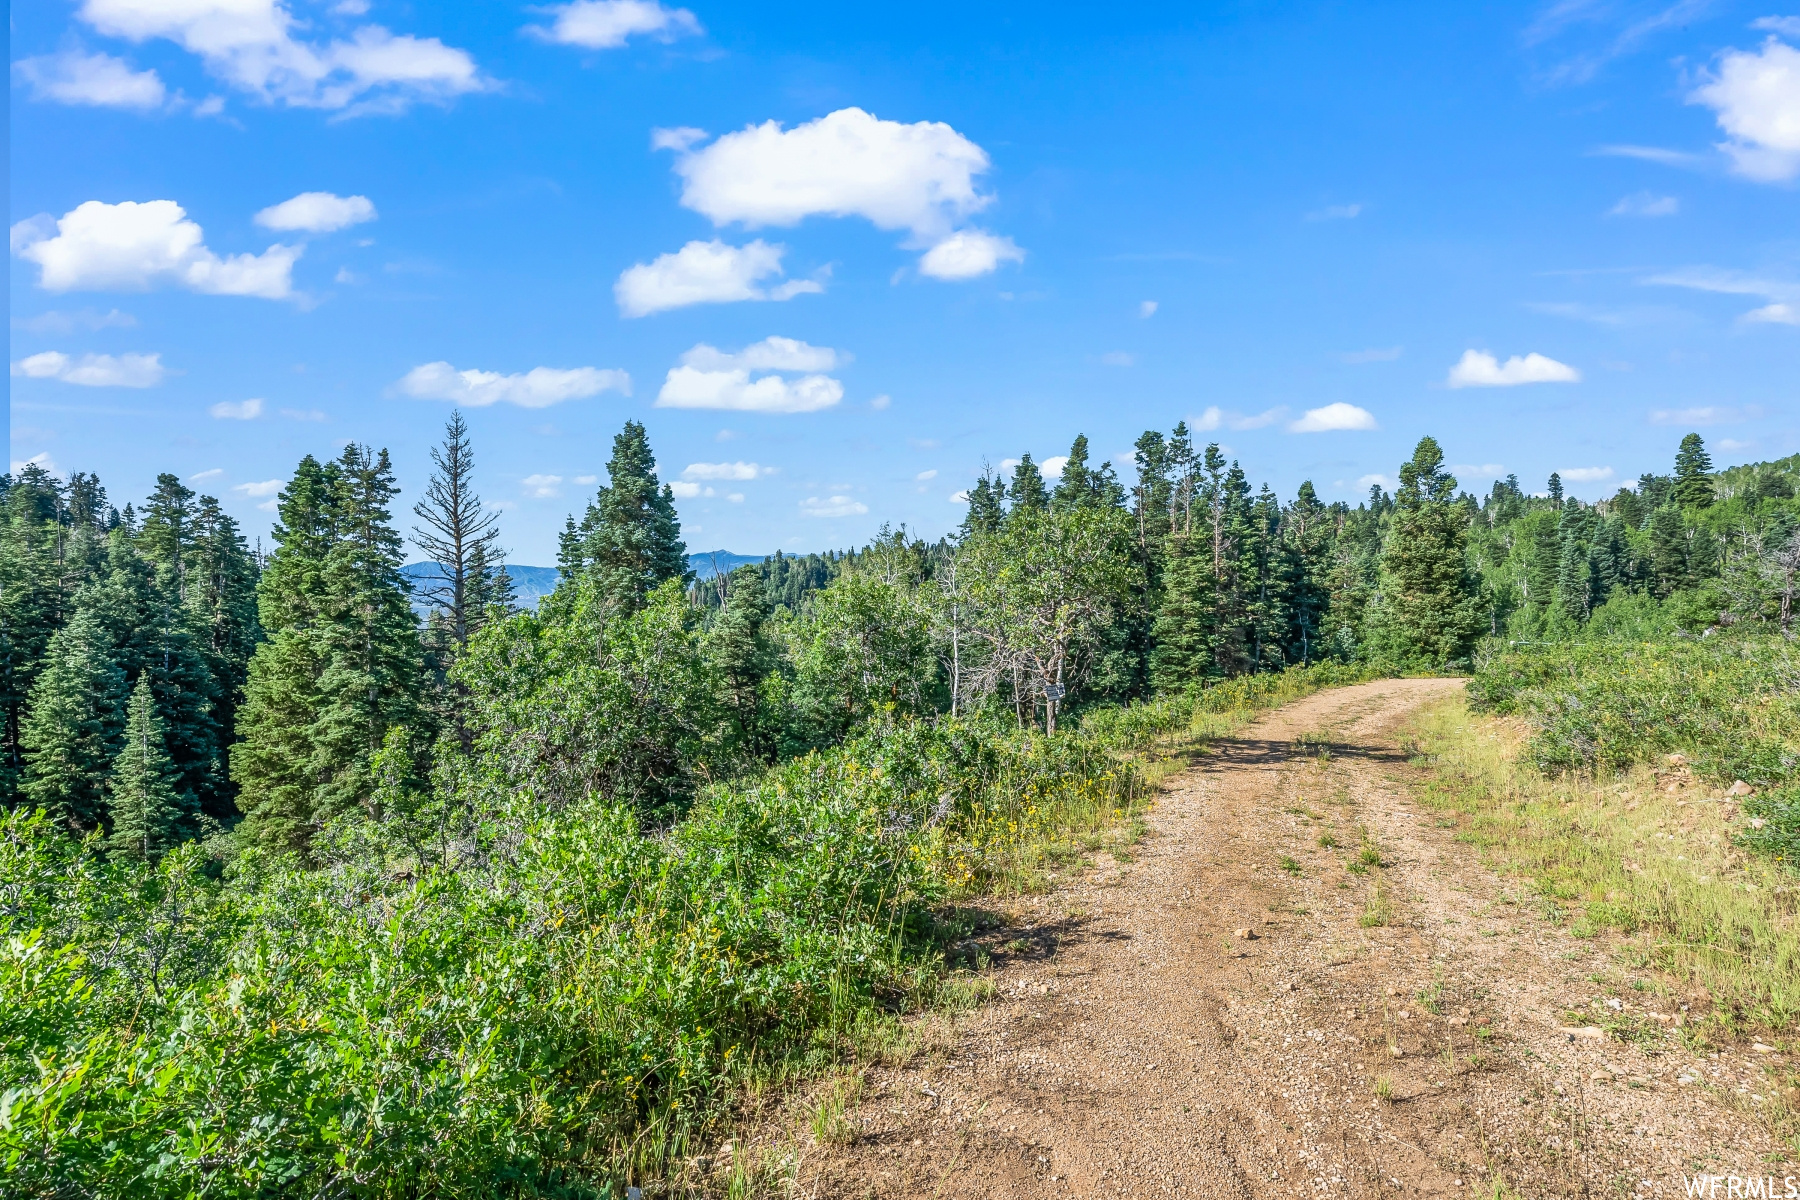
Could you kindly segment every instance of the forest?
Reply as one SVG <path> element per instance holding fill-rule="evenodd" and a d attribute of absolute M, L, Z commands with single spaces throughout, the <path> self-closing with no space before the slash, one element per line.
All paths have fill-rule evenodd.
<path fill-rule="evenodd" d="M 1378 674 L 1469 673 L 1477 707 L 1532 716 L 1543 771 L 1605 771 L 1681 748 L 1710 776 L 1757 787 L 1755 853 L 1800 853 L 1791 641 L 1800 546 L 1800 457 L 1716 471 L 1698 434 L 1680 440 L 1670 467 L 1595 503 L 1505 477 L 1482 496 L 1463 489 L 1430 436 L 1358 505 L 1322 502 L 1310 482 L 1284 500 L 1182 424 L 1139 437 L 1126 479 L 1078 437 L 1054 482 L 1029 457 L 977 480 L 957 533 L 931 543 L 895 527 L 850 552 L 771 558 L 698 582 L 644 426 L 629 421 L 615 439 L 605 484 L 561 532 L 558 587 L 532 610 L 515 603 L 496 514 L 477 497 L 468 427 L 453 414 L 408 522 L 387 451 L 351 444 L 333 459 L 302 458 L 279 496 L 272 549 L 256 553 L 217 502 L 164 473 L 151 496 L 119 506 L 92 474 L 60 479 L 33 465 L 0 479 L 0 790 L 0 1166 L 17 1195 L 621 1195 L 707 1143 L 746 1080 L 780 1080 L 939 997 L 956 981 L 950 901 L 1019 883 L 1055 840 L 1113 823 L 1144 796 L 1143 746 L 1202 714 Z"/>

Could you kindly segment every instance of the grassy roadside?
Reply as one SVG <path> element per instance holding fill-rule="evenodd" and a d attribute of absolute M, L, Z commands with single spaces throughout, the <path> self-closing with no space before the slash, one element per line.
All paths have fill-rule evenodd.
<path fill-rule="evenodd" d="M 1525 878 L 1543 915 L 1578 938 L 1619 935 L 1618 952 L 1631 969 L 1656 968 L 1690 1005 L 1690 1020 L 1677 1034 L 1696 1051 L 1760 1037 L 1786 1049 L 1800 1014 L 1800 896 L 1792 871 L 1769 857 L 1748 853 L 1733 842 L 1748 828 L 1748 818 L 1715 782 L 1697 776 L 1682 763 L 1634 764 L 1614 773 L 1543 773 L 1531 762 L 1532 729 L 1522 720 L 1478 716 L 1459 697 L 1427 709 L 1415 722 L 1413 749 L 1434 776 L 1421 790 L 1422 802 L 1458 818 L 1457 840 L 1471 844 L 1496 871 Z"/>

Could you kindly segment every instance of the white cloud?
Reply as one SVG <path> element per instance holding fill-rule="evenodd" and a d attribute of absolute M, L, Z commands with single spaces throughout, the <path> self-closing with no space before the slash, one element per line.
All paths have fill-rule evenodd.
<path fill-rule="evenodd" d="M 125 328 L 135 327 L 138 322 L 134 316 L 115 308 L 103 314 L 89 308 L 73 312 L 48 311 L 35 317 L 16 322 L 21 327 L 38 334 L 67 334 L 80 330 L 97 330 L 114 327 Z"/>
<path fill-rule="evenodd" d="M 960 490 L 951 494 L 948 498 L 949 503 L 964 504 L 968 503 L 969 499 L 967 490 Z"/>
<path fill-rule="evenodd" d="M 1468 350 L 1450 370 L 1445 383 L 1452 388 L 1477 387 L 1503 387 L 1542 383 L 1563 383 L 1578 382 L 1582 375 L 1577 369 L 1534 352 L 1523 356 L 1512 356 L 1501 364 L 1492 353 Z"/>
<path fill-rule="evenodd" d="M 1680 209 L 1680 200 L 1673 196 L 1658 196 L 1648 191 L 1640 191 L 1621 198 L 1607 213 L 1609 217 L 1626 216 L 1647 217 L 1651 218 L 1676 215 Z"/>
<path fill-rule="evenodd" d="M 256 224 L 272 230 L 326 233 L 376 219 L 377 213 L 373 204 L 367 197 L 360 195 L 341 197 L 329 192 L 304 192 L 288 200 L 261 210 L 254 217 Z"/>
<path fill-rule="evenodd" d="M 63 473 L 59 467 L 54 463 L 48 452 L 41 452 L 25 460 L 12 460 L 11 465 L 11 471 L 16 475 L 26 467 L 31 466 L 38 466 L 53 475 L 60 477 Z"/>
<path fill-rule="evenodd" d="M 870 408 L 877 411 L 883 411 L 890 407 L 892 401 L 890 396 L 886 394 L 880 394 L 870 399 L 869 404 Z"/>
<path fill-rule="evenodd" d="M 223 476 L 225 472 L 221 467 L 204 470 L 188 477 L 188 482 L 202 482 Z"/>
<path fill-rule="evenodd" d="M 688 126 L 667 128 L 652 128 L 650 142 L 652 150 L 672 150 L 679 153 L 684 152 L 697 142 L 705 140 L 709 135 L 704 129 Z"/>
<path fill-rule="evenodd" d="M 573 482 L 579 485 L 592 485 L 598 482 L 598 476 L 591 474 L 573 476 Z"/>
<path fill-rule="evenodd" d="M 160 108 L 166 100 L 166 90 L 155 70 L 135 71 L 123 60 L 104 54 L 85 54 L 77 50 L 69 50 L 59 54 L 22 59 L 14 64 L 14 71 L 30 85 L 34 99 L 72 105 L 146 110 Z"/>
<path fill-rule="evenodd" d="M 710 480 L 747 481 L 775 473 L 775 469 L 763 467 L 754 462 L 737 461 L 725 463 L 692 463 L 683 469 L 682 478 L 689 480 Z"/>
<path fill-rule="evenodd" d="M 1779 324 L 1800 326 L 1800 309 L 1786 303 L 1773 303 L 1743 314 L 1740 320 L 1747 323 L 1758 323 Z"/>
<path fill-rule="evenodd" d="M 1558 473 L 1563 481 L 1573 483 L 1592 483 L 1603 482 L 1612 478 L 1615 473 L 1611 466 L 1598 466 L 1596 467 L 1577 467 L 1561 469 Z"/>
<path fill-rule="evenodd" d="M 1009 238 L 996 236 L 976 228 L 953 233 L 933 246 L 920 259 L 920 273 L 930 277 L 945 280 L 962 280 L 993 272 L 1002 261 L 1022 262 L 1026 254 Z"/>
<path fill-rule="evenodd" d="M 584 367 L 565 369 L 542 367 L 509 375 L 472 369 L 459 371 L 448 362 L 440 361 L 414 367 L 394 387 L 403 395 L 421 399 L 445 400 L 472 407 L 484 407 L 501 401 L 527 408 L 540 408 L 613 390 L 628 396 L 631 391 L 629 375 L 621 370 Z"/>
<path fill-rule="evenodd" d="M 1340 356 L 1344 363 L 1353 365 L 1370 363 L 1396 361 L 1401 357 L 1403 348 L 1399 346 L 1385 348 L 1372 348 L 1359 351 L 1346 353 Z"/>
<path fill-rule="evenodd" d="M 1769 16 L 1753 20 L 1750 24 L 1750 28 L 1800 38 L 1800 16 Z"/>
<path fill-rule="evenodd" d="M 90 290 L 146 290 L 160 283 L 171 283 L 204 293 L 280 299 L 292 295 L 291 272 L 304 248 L 275 244 L 260 255 L 241 254 L 221 258 L 203 244 L 203 231 L 176 202 L 166 200 L 112 204 L 88 200 L 54 222 L 54 237 L 48 216 L 27 219 L 12 227 L 13 252 L 40 266 L 39 286 L 51 291 Z"/>
<path fill-rule="evenodd" d="M 1064 472 L 1068 461 L 1068 455 L 1059 455 L 1044 459 L 1039 465 L 1041 475 L 1047 479 L 1060 479 Z"/>
<path fill-rule="evenodd" d="M 1507 472 L 1502 464 L 1490 463 L 1488 464 L 1470 464 L 1454 465 L 1450 468 L 1452 473 L 1461 477 L 1473 477 L 1498 478 Z"/>
<path fill-rule="evenodd" d="M 727 494 L 726 499 L 731 503 L 743 503 L 746 498 L 744 493 L 739 493 L 735 492 Z"/>
<path fill-rule="evenodd" d="M 684 354 L 679 365 L 669 371 L 655 405 L 659 407 L 715 409 L 777 413 L 805 413 L 832 407 L 842 399 L 843 389 L 839 380 L 820 373 L 849 361 L 850 355 L 827 347 L 816 347 L 794 339 L 772 336 L 732 354 L 701 342 Z M 764 374 L 752 381 L 752 372 L 814 372 L 793 380 L 777 374 Z"/>
<path fill-rule="evenodd" d="M 1713 443 L 1714 448 L 1723 452 L 1734 452 L 1751 449 L 1757 444 L 1754 440 L 1742 440 L 1726 438 Z"/>
<path fill-rule="evenodd" d="M 853 106 L 786 130 L 776 120 L 746 127 L 699 147 L 697 137 L 666 143 L 679 152 L 675 170 L 683 181 L 682 204 L 710 218 L 716 225 L 791 226 L 811 216 L 862 217 L 883 230 L 908 230 L 911 244 L 929 246 L 919 269 L 934 278 L 961 279 L 987 273 L 1004 261 L 1019 261 L 1024 253 L 1009 240 L 976 229 L 957 231 L 961 223 L 993 201 L 975 185 L 991 164 L 986 151 L 945 123 L 924 121 L 908 124 L 880 119 Z"/>
<path fill-rule="evenodd" d="M 865 514 L 869 511 L 867 505 L 843 495 L 833 495 L 827 498 L 811 497 L 801 502 L 800 508 L 803 515 L 811 517 L 830 518 Z"/>
<path fill-rule="evenodd" d="M 210 415 L 217 419 L 248 420 L 256 419 L 262 415 L 265 402 L 260 398 L 251 398 L 240 402 L 221 401 L 210 406 L 209 411 Z"/>
<path fill-rule="evenodd" d="M 1306 433 L 1340 431 L 1373 430 L 1378 428 L 1377 422 L 1371 413 L 1364 409 L 1344 402 L 1338 402 L 1318 408 L 1308 410 L 1298 419 L 1290 423 L 1287 428 L 1291 433 Z"/>
<path fill-rule="evenodd" d="M 562 477 L 554 474 L 533 474 L 522 479 L 521 483 L 529 495 L 538 498 L 553 498 L 560 495 L 560 486 L 563 481 Z"/>
<path fill-rule="evenodd" d="M 670 489 L 673 496 L 679 499 L 689 499 L 700 497 L 703 493 L 702 485 L 692 482 L 676 480 L 671 482 L 667 485 Z M 705 494 L 711 494 L 711 489 L 704 489 Z"/>
<path fill-rule="evenodd" d="M 526 26 L 526 33 L 545 41 L 591 49 L 613 49 L 624 45 L 631 36 L 649 36 L 664 42 L 704 32 L 697 18 L 687 9 L 671 9 L 650 0 L 577 0 L 573 3 L 542 9 L 555 18 L 550 26 Z"/>
<path fill-rule="evenodd" d="M 1310 221 L 1339 220 L 1353 219 L 1359 216 L 1363 208 L 1361 204 L 1354 203 L 1343 205 L 1331 206 L 1306 214 L 1306 219 Z"/>
<path fill-rule="evenodd" d="M 635 317 L 694 304 L 745 301 L 784 301 L 801 294 L 823 292 L 823 284 L 817 280 L 791 280 L 769 289 L 758 285 L 760 280 L 782 274 L 781 259 L 787 248 L 757 240 L 738 248 L 716 239 L 710 242 L 690 241 L 678 252 L 661 255 L 650 263 L 634 265 L 622 272 L 614 288 L 616 302 L 625 317 Z"/>
<path fill-rule="evenodd" d="M 1373 486 L 1380 486 L 1386 489 L 1392 489 L 1394 485 L 1393 481 L 1383 474 L 1369 474 L 1361 477 L 1356 481 L 1359 489 L 1366 489 Z"/>
<path fill-rule="evenodd" d="M 146 388 L 161 382 L 167 372 L 160 362 L 160 354 L 125 354 L 117 356 L 102 354 L 86 354 L 77 360 L 59 351 L 46 351 L 12 363 L 11 372 L 14 376 L 55 380 L 83 386 Z"/>
<path fill-rule="evenodd" d="M 771 336 L 734 354 L 723 352 L 705 343 L 697 345 L 682 356 L 681 364 L 705 370 L 747 369 L 753 371 L 830 371 L 852 360 L 850 354 L 827 347 L 816 347 L 799 340 L 777 336 Z"/>
<path fill-rule="evenodd" d="M 235 485 L 232 490 L 239 492 L 248 497 L 255 498 L 276 496 L 285 487 L 285 481 L 281 479 L 272 479 L 266 481 L 246 483 Z"/>
<path fill-rule="evenodd" d="M 84 0 L 76 15 L 99 33 L 136 42 L 165 38 L 201 58 L 210 74 L 267 103 L 353 112 L 398 112 L 417 100 L 439 102 L 490 87 L 467 52 L 443 44 L 439 39 L 396 35 L 380 25 L 358 25 L 345 38 L 304 42 L 293 35 L 313 23 L 296 19 L 281 0 Z"/>
<path fill-rule="evenodd" d="M 1147 319 L 1155 314 L 1159 306 L 1157 301 L 1153 300 L 1146 300 L 1139 303 L 1138 314 L 1141 319 Z"/>
<path fill-rule="evenodd" d="M 835 405 L 842 399 L 843 389 L 839 380 L 823 375 L 810 375 L 791 381 L 779 375 L 766 375 L 752 382 L 746 370 L 704 371 L 680 365 L 669 372 L 656 402 L 657 407 L 730 410 L 775 413 L 802 413 L 818 411 Z"/>
<path fill-rule="evenodd" d="M 1288 410 L 1284 407 L 1276 407 L 1254 415 L 1223 411 L 1219 406 L 1210 406 L 1198 416 L 1190 420 L 1190 426 L 1197 432 L 1211 432 L 1223 427 L 1236 431 L 1251 430 L 1267 427 L 1280 419 Z"/>
<path fill-rule="evenodd" d="M 1688 102 L 1702 104 L 1714 110 L 1717 123 L 1729 139 L 1719 146 L 1731 157 L 1737 174 L 1763 182 L 1783 181 L 1800 175 L 1800 51 L 1770 36 L 1758 52 L 1731 50 L 1721 56 L 1716 74 L 1689 95 Z"/>
<path fill-rule="evenodd" d="M 1742 315 L 1739 320 L 1751 323 L 1791 324 L 1795 304 L 1800 304 L 1800 283 L 1754 276 L 1742 272 L 1703 267 L 1687 269 L 1646 278 L 1646 284 L 1681 287 L 1718 294 L 1756 296 L 1772 302 Z"/>
<path fill-rule="evenodd" d="M 931 469 L 920 472 L 915 475 L 915 480 L 921 482 L 932 480 L 938 475 L 937 469 Z"/>

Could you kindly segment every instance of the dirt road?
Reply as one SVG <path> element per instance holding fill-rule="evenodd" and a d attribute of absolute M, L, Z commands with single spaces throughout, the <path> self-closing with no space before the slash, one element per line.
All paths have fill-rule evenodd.
<path fill-rule="evenodd" d="M 1328 691 L 1270 714 L 1172 784 L 1129 864 L 1104 860 L 1067 886 L 1016 907 L 994 974 L 1000 996 L 963 1019 L 941 1048 L 900 1069 L 873 1069 L 848 1117 L 848 1144 L 807 1148 L 793 1194 L 804 1197 L 1373 1196 L 1670 1196 L 1697 1172 L 1783 1175 L 1781 1148 L 1747 1112 L 1766 1077 L 1744 1054 L 1697 1058 L 1671 1037 L 1642 1048 L 1565 1026 L 1570 1010 L 1603 1012 L 1606 1001 L 1672 1025 L 1682 998 L 1630 990 L 1630 975 L 1605 948 L 1548 925 L 1517 880 L 1500 880 L 1408 793 L 1420 777 L 1396 744 L 1409 713 L 1458 689 L 1457 680 L 1399 680 Z M 1382 864 L 1355 871 L 1364 844 Z"/>

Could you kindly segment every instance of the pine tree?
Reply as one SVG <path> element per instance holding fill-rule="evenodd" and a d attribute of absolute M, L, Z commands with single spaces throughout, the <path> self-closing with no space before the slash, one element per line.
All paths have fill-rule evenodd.
<path fill-rule="evenodd" d="M 62 564 L 58 556 L 64 538 L 57 517 L 62 495 L 54 478 L 33 463 L 8 480 L 5 498 L 0 503 L 0 803 L 16 804 L 26 765 L 22 737 L 29 699 L 46 661 L 47 647 L 66 617 L 69 594 Z"/>
<path fill-rule="evenodd" d="M 426 525 L 414 528 L 412 539 L 438 571 L 417 589 L 429 607 L 443 616 L 453 656 L 460 653 L 483 623 L 491 573 L 500 569 L 503 553 L 498 546 L 497 513 L 485 512 L 473 486 L 474 461 L 465 420 L 458 409 L 453 409 L 441 446 L 431 449 L 434 470 L 422 498 L 412 510 Z"/>
<path fill-rule="evenodd" d="M 164 473 L 157 476 L 157 488 L 147 503 L 136 540 L 138 547 L 157 568 L 171 577 L 170 586 L 179 600 L 185 600 L 186 575 L 196 536 L 195 523 L 194 492 L 183 485 L 177 475 Z"/>
<path fill-rule="evenodd" d="M 1691 574 L 1685 525 L 1678 510 L 1664 507 L 1657 510 L 1651 516 L 1649 531 L 1650 555 L 1650 589 L 1653 596 L 1660 600 L 1688 586 Z"/>
<path fill-rule="evenodd" d="M 1281 531 L 1287 554 L 1289 573 L 1285 586 L 1289 618 L 1286 652 L 1287 660 L 1308 665 L 1330 651 L 1320 645 L 1328 622 L 1330 593 L 1328 580 L 1332 559 L 1334 525 L 1328 508 L 1319 500 L 1311 480 L 1302 482 L 1296 500 L 1281 517 Z"/>
<path fill-rule="evenodd" d="M 1383 596 L 1391 648 L 1400 660 L 1442 664 L 1465 658 L 1479 627 L 1476 587 L 1465 558 L 1466 516 L 1454 500 L 1456 479 L 1443 470 L 1443 453 L 1433 438 L 1422 438 L 1411 460 L 1402 465 L 1394 515 L 1382 557 Z"/>
<path fill-rule="evenodd" d="M 969 507 L 959 532 L 963 538 L 997 532 L 1005 515 L 1004 502 L 1007 494 L 1004 481 L 993 476 L 991 469 L 984 464 L 983 473 L 967 494 Z"/>
<path fill-rule="evenodd" d="M 1154 687 L 1161 692 L 1180 690 L 1215 673 L 1216 606 L 1209 540 L 1179 532 L 1169 535 L 1166 548 L 1161 604 L 1153 625 L 1150 672 Z"/>
<path fill-rule="evenodd" d="M 35 683 L 20 733 L 26 768 L 22 791 L 27 800 L 66 828 L 79 834 L 100 827 L 105 813 L 105 781 L 119 743 L 126 675 L 112 662 L 114 646 L 104 622 L 95 610 L 83 607 L 49 642 L 44 669 Z"/>
<path fill-rule="evenodd" d="M 197 830 L 188 807 L 177 791 L 148 674 L 142 675 L 128 702 L 120 751 L 112 764 L 107 790 L 113 830 L 107 844 L 114 853 L 154 860 Z"/>
<path fill-rule="evenodd" d="M 1716 498 L 1712 477 L 1712 462 L 1699 435 L 1691 432 L 1682 439 L 1675 461 L 1675 481 L 1673 489 L 1675 502 L 1683 508 L 1701 509 L 1711 506 Z"/>
<path fill-rule="evenodd" d="M 776 667 L 776 652 L 764 629 L 771 612 L 758 568 L 747 563 L 729 574 L 724 606 L 705 637 L 705 653 L 719 687 L 722 706 L 731 727 L 730 740 L 753 759 L 768 760 L 774 756 L 775 731 L 763 697 L 763 684 Z"/>
<path fill-rule="evenodd" d="M 608 464 L 609 482 L 589 507 L 579 529 L 579 539 L 573 553 L 564 553 L 569 565 L 594 574 L 601 594 L 619 613 L 637 612 L 648 592 L 670 578 L 687 582 L 691 577 L 669 486 L 659 484 L 644 425 L 630 420 L 615 438 L 613 455 Z M 565 578 L 573 573 L 565 566 Z"/>
<path fill-rule="evenodd" d="M 1556 589 L 1557 603 L 1565 614 L 1578 622 L 1586 622 L 1595 603 L 1590 537 L 1591 512 L 1570 501 L 1563 513 L 1559 535 L 1558 566 Z"/>
<path fill-rule="evenodd" d="M 1548 495 L 1552 505 L 1558 509 L 1562 507 L 1564 499 L 1564 489 L 1559 473 L 1553 472 L 1549 478 L 1547 486 Z"/>
<path fill-rule="evenodd" d="M 1048 506 L 1048 497 L 1041 473 L 1029 454 L 1024 452 L 1016 465 L 1008 492 L 1011 502 L 1010 512 L 1036 513 L 1046 510 Z"/>

